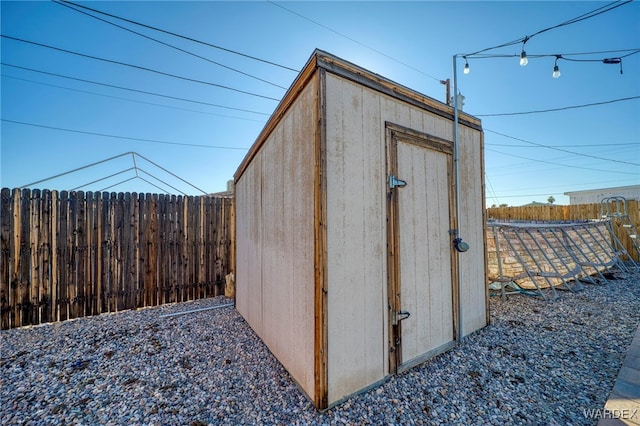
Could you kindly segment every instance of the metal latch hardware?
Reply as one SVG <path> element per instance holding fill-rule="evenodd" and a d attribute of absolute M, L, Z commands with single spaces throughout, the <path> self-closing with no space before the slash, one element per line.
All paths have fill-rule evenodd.
<path fill-rule="evenodd" d="M 389 188 L 392 189 L 396 187 L 402 187 L 406 186 L 407 182 L 403 180 L 397 179 L 394 175 L 390 175 L 388 181 Z"/>
<path fill-rule="evenodd" d="M 396 311 L 398 312 L 394 312 L 394 318 L 393 325 L 397 325 L 400 321 L 404 320 L 410 317 L 410 313 L 407 311 Z"/>

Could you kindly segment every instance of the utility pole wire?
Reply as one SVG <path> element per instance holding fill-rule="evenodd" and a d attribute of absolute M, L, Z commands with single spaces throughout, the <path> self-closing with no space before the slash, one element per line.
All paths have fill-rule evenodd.
<path fill-rule="evenodd" d="M 538 162 L 546 164 L 557 165 L 557 166 L 575 168 L 586 170 L 596 171 L 608 173 L 613 173 L 633 175 L 640 175 L 640 173 L 627 172 L 612 170 L 607 170 L 597 169 L 567 164 L 553 162 L 526 157 L 513 154 L 510 154 L 488 148 L 485 148 L 485 150 L 508 156 L 524 159 L 530 161 Z"/>
<path fill-rule="evenodd" d="M 76 8 L 57 0 L 53 0 L 54 3 L 68 8 L 77 12 L 111 25 L 139 36 L 163 45 L 211 63 L 257 80 L 276 87 L 286 90 L 288 88 L 277 84 L 237 69 L 220 63 L 186 50 L 162 41 L 146 35 L 109 21 Z"/>
<path fill-rule="evenodd" d="M 405 63 L 379 50 L 365 44 L 333 29 L 309 18 L 303 15 L 285 7 L 271 0 L 267 0 L 267 2 L 301 18 L 306 20 L 325 29 L 351 41 L 374 52 L 383 56 L 397 63 L 413 70 L 434 80 L 438 82 L 443 80 L 427 73 L 419 69 Z"/>
<path fill-rule="evenodd" d="M 592 106 L 603 105 L 612 103 L 638 99 L 640 98 L 640 96 L 633 96 L 629 97 L 611 100 L 586 104 L 570 106 L 549 109 L 541 110 L 537 110 L 521 112 L 502 113 L 480 114 L 474 114 L 474 116 L 479 117 L 504 116 L 522 115 L 529 114 L 541 113 L 561 111 L 566 110 L 572 109 L 583 108 Z"/>
<path fill-rule="evenodd" d="M 2 118 L 1 117 L 0 121 L 17 124 L 36 127 L 69 132 L 112 138 L 130 140 L 153 143 L 195 147 L 221 149 L 242 150 L 247 151 L 247 148 L 223 146 L 219 146 L 173 142 L 131 137 L 113 135 L 70 129 L 56 127 L 32 123 L 24 122 Z"/>
<path fill-rule="evenodd" d="M 276 101 L 280 101 L 280 99 L 266 96 L 219 84 L 191 78 L 177 75 L 141 66 L 95 56 L 81 53 L 40 43 L 2 34 L 0 37 L 38 46 L 55 50 L 74 55 L 91 59 L 124 66 L 146 71 L 162 75 L 184 80 L 216 87 L 266 99 Z"/>
<path fill-rule="evenodd" d="M 31 80 L 3 74 L 2 78 L 8 78 L 41 85 L 82 93 L 114 99 L 143 104 L 178 110 L 210 115 L 213 116 L 249 121 L 264 123 L 264 120 L 259 120 L 243 117 L 233 116 L 209 112 L 190 109 L 150 102 L 110 95 L 67 87 Z"/>
<path fill-rule="evenodd" d="M 103 86 L 123 90 L 139 93 L 176 100 L 221 108 L 244 112 L 268 116 L 271 114 L 261 112 L 227 106 L 205 102 L 167 95 L 146 91 L 115 85 L 84 79 L 44 71 L 26 67 L 19 66 L 3 62 L 0 62 L 0 65 L 3 65 L 24 70 L 67 79 Z"/>
<path fill-rule="evenodd" d="M 65 0 L 62 1 L 71 5 L 98 13 L 102 15 L 111 17 L 120 20 L 149 29 L 160 32 L 180 38 L 203 45 L 230 53 L 278 67 L 298 73 L 300 70 L 292 68 L 273 62 L 226 48 L 206 42 L 190 37 L 182 35 L 165 30 L 112 14 L 107 13 L 84 5 Z"/>
<path fill-rule="evenodd" d="M 484 129 L 485 131 L 509 138 L 529 144 L 536 146 L 554 150 L 567 153 L 574 155 L 586 157 L 595 159 L 599 160 L 631 165 L 636 166 L 640 166 L 640 163 L 635 163 L 618 160 L 609 159 L 602 157 L 595 156 L 572 151 L 564 149 L 541 144 L 529 141 L 511 136 L 488 129 Z"/>

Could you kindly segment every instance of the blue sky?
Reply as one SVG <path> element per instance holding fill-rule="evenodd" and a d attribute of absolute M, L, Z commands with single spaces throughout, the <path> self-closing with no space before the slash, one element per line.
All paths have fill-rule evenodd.
<path fill-rule="evenodd" d="M 221 47 L 218 49 L 83 9 L 91 14 L 175 47 L 166 46 L 53 2 L 1 2 L 1 185 L 13 189 L 92 164 L 97 165 L 31 186 L 40 189 L 201 194 L 222 191 L 289 85 L 315 49 L 320 48 L 440 101 L 445 101 L 445 87 L 438 81 L 452 77 L 452 58 L 522 38 L 604 6 L 612 2 L 509 2 L 505 1 L 345 2 L 164 2 L 148 1 L 82 2 L 84 6 Z M 557 204 L 569 204 L 563 192 L 640 184 L 640 53 L 625 57 L 621 66 L 602 64 L 601 59 L 622 56 L 640 48 L 640 3 L 632 2 L 600 15 L 533 36 L 524 47 L 531 60 L 525 68 L 518 65 L 521 43 L 485 52 L 508 57 L 468 58 L 471 73 L 463 74 L 464 59 L 457 60 L 459 90 L 465 98 L 464 110 L 482 119 L 485 132 L 486 204 L 520 205 L 554 196 Z M 565 57 L 592 61 L 577 62 L 559 59 L 561 78 L 552 78 L 555 54 L 597 53 Z M 617 102 L 551 112 L 513 115 L 490 115 L 561 108 L 611 101 Z M 89 58 L 55 49 L 61 49 L 95 57 Z"/>

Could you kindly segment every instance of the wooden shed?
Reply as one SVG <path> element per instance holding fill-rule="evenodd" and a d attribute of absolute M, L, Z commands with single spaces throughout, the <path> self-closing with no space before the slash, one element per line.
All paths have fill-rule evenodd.
<path fill-rule="evenodd" d="M 325 52 L 316 50 L 283 98 L 235 174 L 236 208 L 236 308 L 319 409 L 324 409 L 454 346 L 460 338 L 485 326 L 488 322 L 485 271 L 483 136 L 480 120 L 460 112 L 458 146 L 454 144 L 454 113 L 453 108 Z"/>

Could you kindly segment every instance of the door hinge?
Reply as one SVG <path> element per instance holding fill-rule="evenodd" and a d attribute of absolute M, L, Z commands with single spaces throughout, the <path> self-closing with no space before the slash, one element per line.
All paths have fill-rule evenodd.
<path fill-rule="evenodd" d="M 396 187 L 402 187 L 406 186 L 407 182 L 403 180 L 397 179 L 395 175 L 390 175 L 388 181 L 388 185 L 390 189 L 392 189 Z"/>

